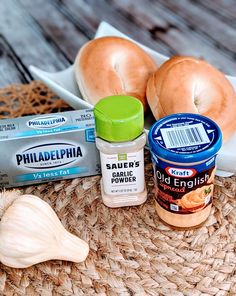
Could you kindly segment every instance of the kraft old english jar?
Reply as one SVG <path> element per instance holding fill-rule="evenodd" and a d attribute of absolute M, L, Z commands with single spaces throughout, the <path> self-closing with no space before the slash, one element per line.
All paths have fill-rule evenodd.
<path fill-rule="evenodd" d="M 170 115 L 159 120 L 151 127 L 148 137 L 154 171 L 155 185 L 155 198 L 156 210 L 161 220 L 172 226 L 179 228 L 186 228 L 198 226 L 204 222 L 208 217 L 210 213 L 212 204 L 214 184 L 213 186 L 216 165 L 215 167 L 217 153 L 221 147 L 222 143 L 222 134 L 217 124 L 208 118 L 197 114 L 183 113 Z"/>

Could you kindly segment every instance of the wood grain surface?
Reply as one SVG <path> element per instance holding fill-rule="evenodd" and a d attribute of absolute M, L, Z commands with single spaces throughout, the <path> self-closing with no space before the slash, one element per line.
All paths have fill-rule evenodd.
<path fill-rule="evenodd" d="M 203 58 L 227 74 L 236 76 L 236 4 L 234 0 L 217 0 L 213 1 L 195 0 L 135 0 L 69 0 L 33 0 L 0 0 L 0 87 L 19 82 L 24 83 L 31 81 L 32 77 L 28 70 L 29 65 L 34 65 L 48 71 L 56 71 L 64 69 L 73 62 L 80 47 L 86 42 L 93 37 L 99 24 L 102 20 L 107 21 L 121 31 L 140 42 L 163 54 L 170 56 L 175 55 L 189 55 Z"/>
<path fill-rule="evenodd" d="M 89 242 L 91 251 L 87 262 L 78 265 L 63 261 L 47 262 L 32 267 L 26 270 L 13 269 L 0 265 L 0 296 L 19 295 L 33 296 L 82 295 L 112 296 L 117 295 L 139 295 L 198 296 L 202 295 L 231 296 L 236 295 L 236 264 L 235 241 L 236 215 L 235 210 L 236 178 L 217 178 L 214 208 L 206 225 L 199 229 L 182 232 L 172 231 L 160 222 L 153 205 L 153 199 L 149 198 L 145 206 L 138 208 L 108 210 L 100 201 L 100 177 L 96 176 L 91 178 L 78 178 L 71 181 L 52 182 L 49 184 L 24 188 L 24 192 L 41 197 L 53 207 L 66 228 Z M 236 0 L 4 0 L 0 0 L 0 88 L 15 83 L 27 83 L 33 80 L 28 68 L 31 64 L 50 72 L 66 69 L 73 62 L 80 47 L 93 37 L 101 21 L 106 21 L 124 33 L 147 46 L 167 56 L 178 55 L 187 55 L 203 58 L 227 74 L 236 76 Z M 10 110 L 16 112 L 12 106 L 17 103 L 28 115 L 27 102 L 32 102 L 35 113 L 40 113 L 39 107 L 47 102 L 50 113 L 53 107 L 49 102 L 58 103 L 53 94 L 50 101 L 44 97 L 48 94 L 45 85 L 34 82 L 30 84 L 6 88 L 3 95 Z M 152 167 L 148 158 L 145 170 L 147 187 L 151 197 L 153 190 Z M 0 115 L 9 116 L 10 111 L 6 112 L 2 101 Z"/>

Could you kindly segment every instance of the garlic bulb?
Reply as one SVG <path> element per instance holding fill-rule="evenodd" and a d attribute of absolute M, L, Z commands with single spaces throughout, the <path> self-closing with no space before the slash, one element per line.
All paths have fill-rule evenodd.
<path fill-rule="evenodd" d="M 0 262 L 8 266 L 18 268 L 25 268 L 37 263 L 53 259 L 66 260 L 76 262 L 80 262 L 86 259 L 89 251 L 89 248 L 87 243 L 69 232 L 64 228 L 53 209 L 45 202 L 39 198 L 33 195 L 21 195 L 16 191 L 0 193 Z"/>

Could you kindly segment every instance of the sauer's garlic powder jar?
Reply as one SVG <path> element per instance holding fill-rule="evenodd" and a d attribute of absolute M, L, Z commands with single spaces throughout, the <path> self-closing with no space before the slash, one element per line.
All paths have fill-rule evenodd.
<path fill-rule="evenodd" d="M 139 205 L 145 202 L 147 197 L 147 192 L 145 184 L 144 171 L 144 147 L 146 143 L 146 135 L 144 132 L 144 117 L 143 106 L 140 100 L 130 96 L 122 95 L 114 95 L 102 99 L 94 106 L 94 111 L 96 130 L 96 145 L 100 152 L 102 176 L 101 183 L 101 193 L 103 202 L 106 206 L 114 208 L 118 207 Z"/>
<path fill-rule="evenodd" d="M 168 116 L 159 120 L 152 126 L 148 137 L 151 153 L 154 171 L 155 183 L 156 193 L 155 191 L 156 207 L 157 213 L 162 220 L 172 226 L 180 228 L 185 228 L 197 226 L 204 222 L 208 218 L 211 209 L 213 194 L 216 155 L 222 144 L 222 135 L 218 126 L 210 119 L 200 115 L 194 114 L 182 113 Z"/>

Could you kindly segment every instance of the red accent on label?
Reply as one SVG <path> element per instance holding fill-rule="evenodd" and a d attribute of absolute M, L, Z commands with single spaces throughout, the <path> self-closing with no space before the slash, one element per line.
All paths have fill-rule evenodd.
<path fill-rule="evenodd" d="M 190 178 L 196 175 L 197 171 L 195 169 L 185 168 L 187 169 L 183 168 L 167 167 L 166 166 L 165 170 L 168 175 L 173 177 L 182 178 Z"/>

